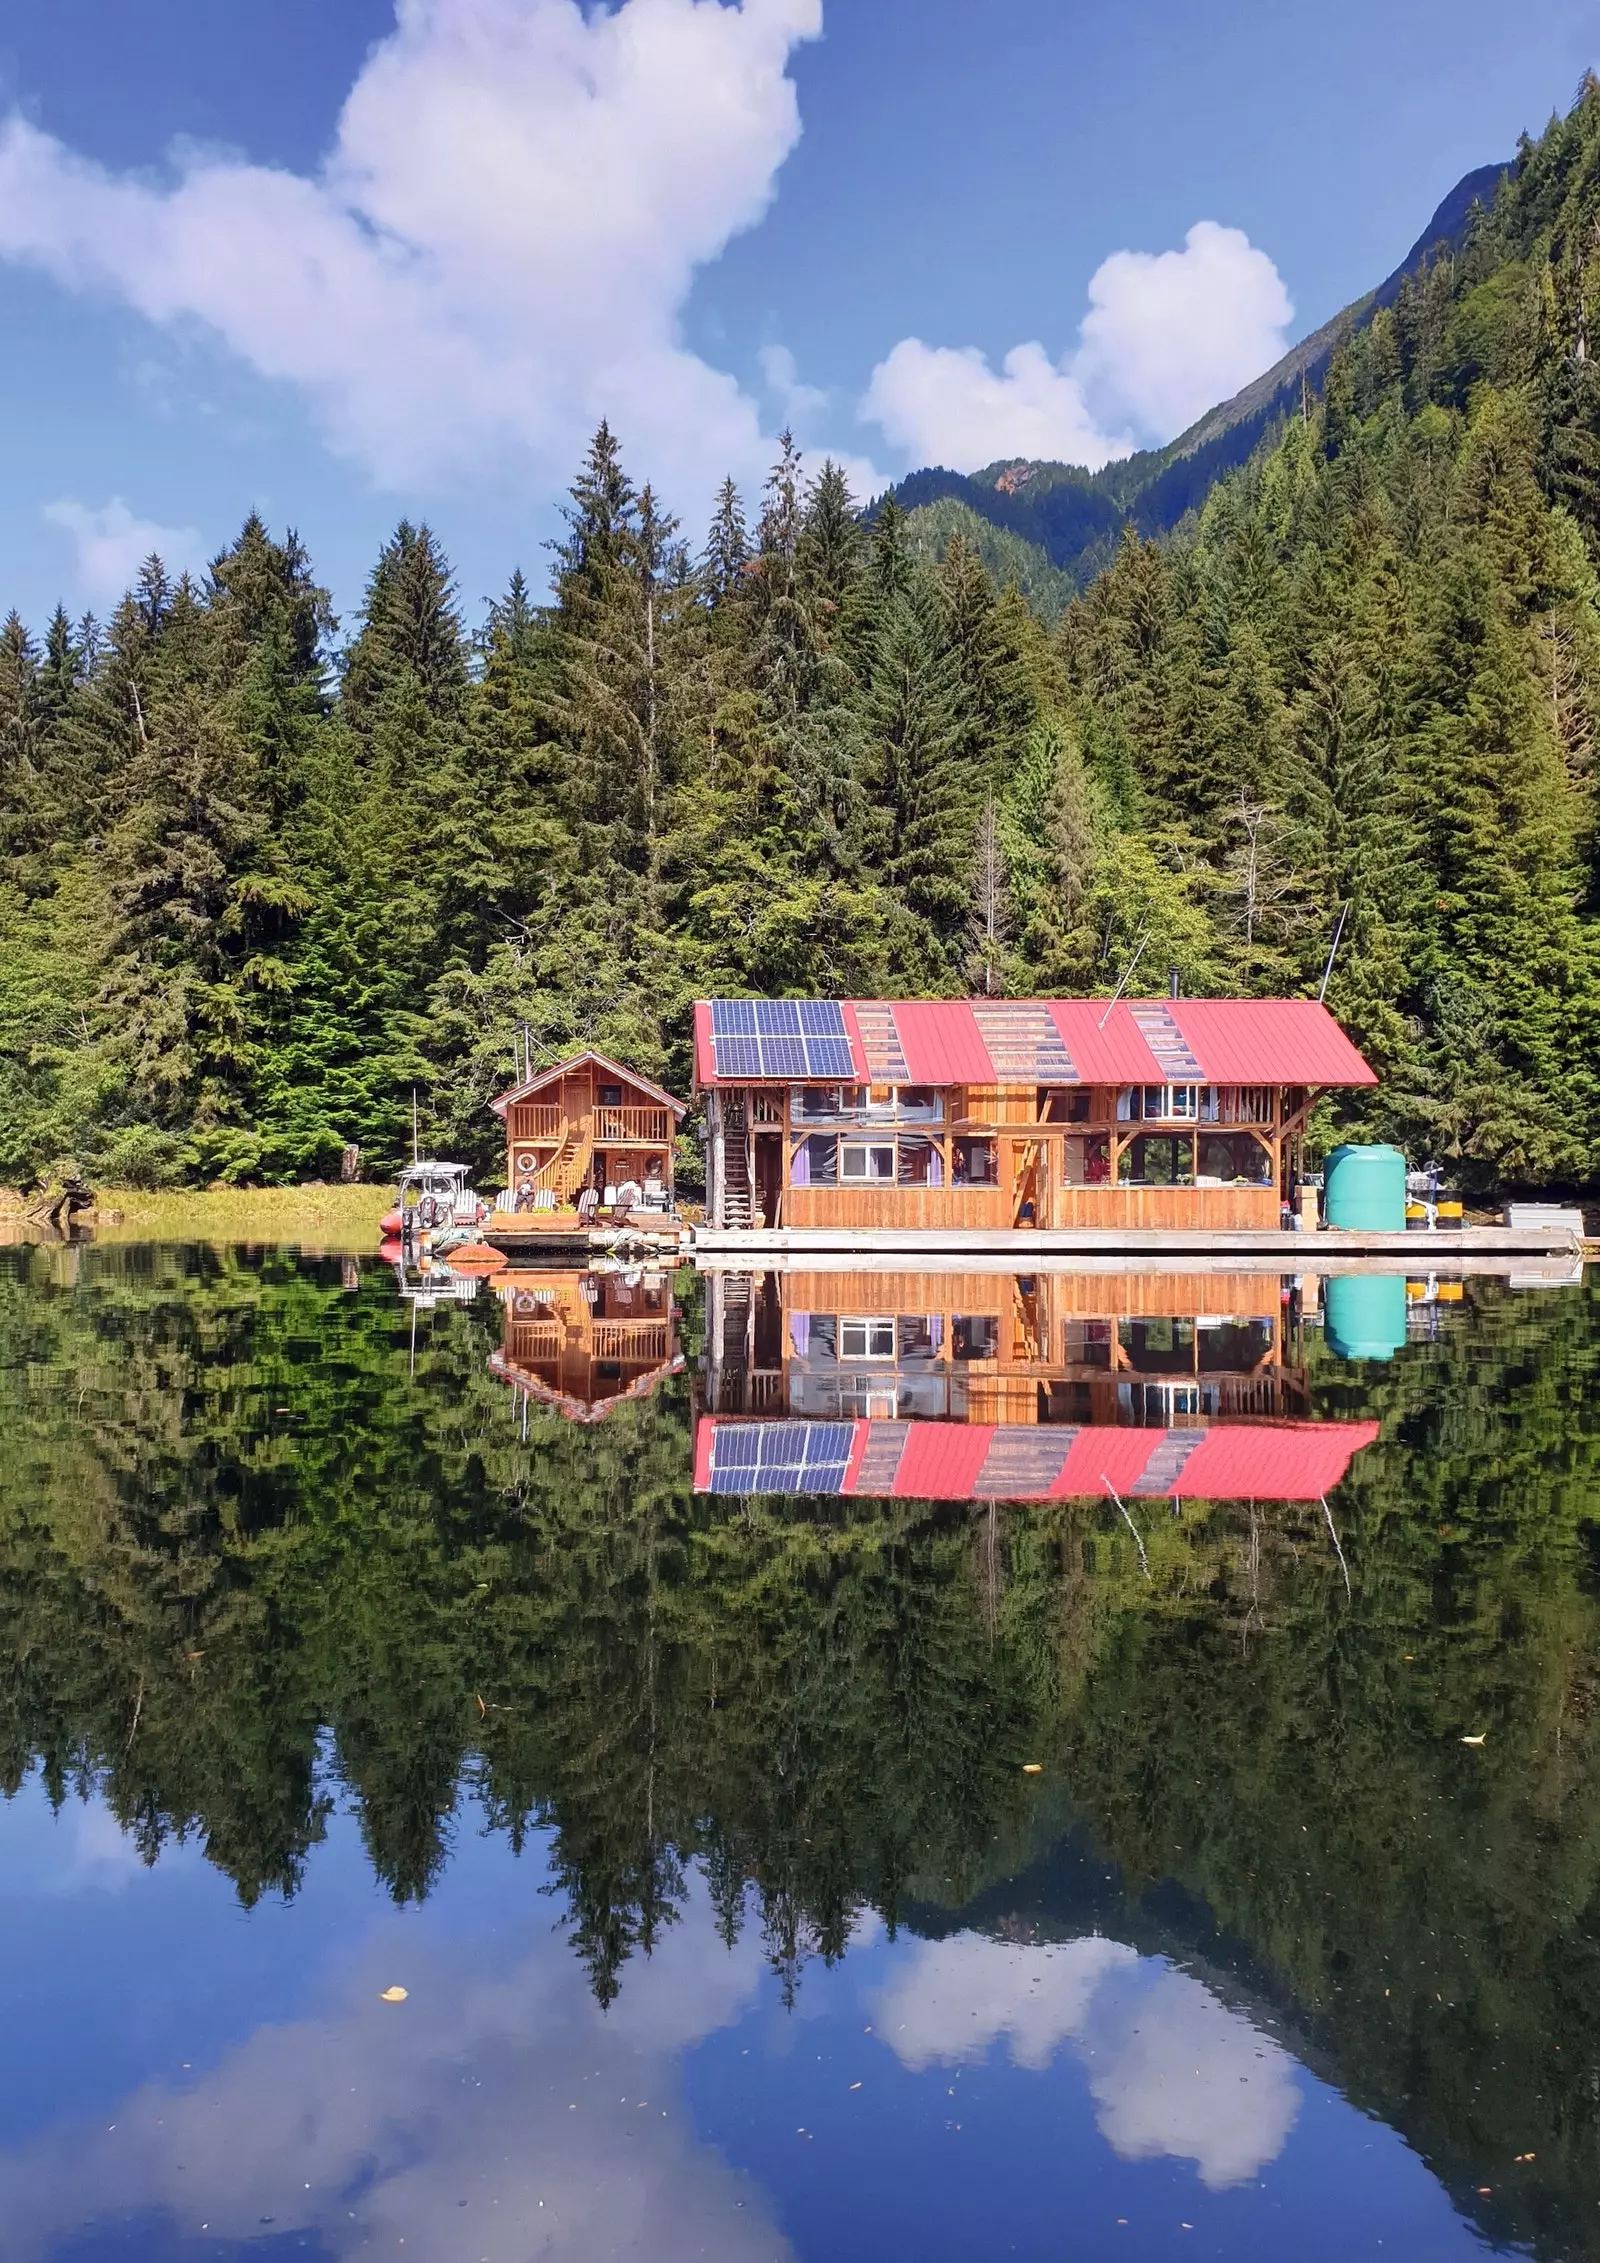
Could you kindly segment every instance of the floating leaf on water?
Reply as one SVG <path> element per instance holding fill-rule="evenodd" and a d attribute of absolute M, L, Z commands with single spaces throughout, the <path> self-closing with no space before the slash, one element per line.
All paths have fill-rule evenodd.
<path fill-rule="evenodd" d="M 403 1986 L 393 1985 L 381 1992 L 380 2000 L 389 2003 L 399 2003 L 407 2000 L 408 1992 Z"/>
<path fill-rule="evenodd" d="M 1035 1762 L 1023 1763 L 1022 1772 L 1030 1775 L 1042 1773 L 1042 1764 Z"/>
<path fill-rule="evenodd" d="M 1481 1747 L 1485 1741 L 1485 1734 L 1464 1734 L 1459 1740 L 1465 1745 L 1472 1747 Z"/>

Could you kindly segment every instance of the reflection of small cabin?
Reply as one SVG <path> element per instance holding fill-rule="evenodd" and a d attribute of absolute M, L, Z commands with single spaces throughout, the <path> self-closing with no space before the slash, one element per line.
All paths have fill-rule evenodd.
<path fill-rule="evenodd" d="M 658 1268 L 626 1271 L 510 1269 L 495 1276 L 494 1286 L 504 1305 L 503 1348 L 491 1359 L 491 1371 L 524 1397 L 552 1407 L 572 1421 L 597 1422 L 625 1399 L 643 1397 L 682 1366 L 670 1274 Z"/>
<path fill-rule="evenodd" d="M 1375 1083 L 1374 1074 L 1325 1008 L 1314 999 L 711 1001 L 696 1005 L 695 1082 L 708 1107 L 708 1224 L 713 1228 L 871 1229 L 1275 1229 L 1299 1173 L 1301 1135 L 1319 1090 Z"/>
<path fill-rule="evenodd" d="M 670 1213 L 674 1205 L 674 1139 L 685 1107 L 660 1087 L 596 1051 L 588 1050 L 530 1076 L 491 1104 L 506 1126 L 506 1207 L 522 1212 L 573 1210 L 587 1190 L 593 1189 L 601 1208 L 611 1210 L 623 1188 L 638 1189 L 632 1209 Z"/>
<path fill-rule="evenodd" d="M 983 1273 L 797 1270 L 759 1276 L 714 1272 L 707 1277 L 707 1406 L 712 1413 L 787 1414 L 822 1419 L 930 1420 L 1009 1424 L 1162 1424 L 1293 1415 L 1305 1411 L 1308 1387 L 1278 1274 Z"/>

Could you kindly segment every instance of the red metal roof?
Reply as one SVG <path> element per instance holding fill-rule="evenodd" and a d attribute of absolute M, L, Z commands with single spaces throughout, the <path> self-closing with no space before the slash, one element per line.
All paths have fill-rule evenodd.
<path fill-rule="evenodd" d="M 1328 1086 L 1372 1085 L 1377 1077 L 1325 1007 L 1311 999 L 1187 999 L 1105 1000 L 981 1000 L 983 1017 L 997 1046 L 1008 1015 L 1017 1017 L 1019 1047 L 1040 1065 L 1026 1077 L 1002 1078 L 970 1001 L 846 1001 L 842 1007 L 858 1080 L 872 1080 L 859 1017 L 866 1010 L 892 1017 L 910 1084 L 989 1086 L 1003 1081 L 1074 1082 L 1101 1086 L 1178 1081 L 1185 1048 L 1208 1083 Z M 1073 1067 L 1069 1080 L 1044 1065 L 1035 1034 L 1040 1007 L 1048 1011 Z M 696 1003 L 694 1021 L 696 1080 L 702 1088 L 716 1084 L 708 1004 Z M 1139 1025 L 1141 1017 L 1153 1031 L 1167 1028 L 1172 1058 L 1165 1067 Z M 1028 1045 L 1021 1046 L 1023 1019 L 1028 1022 Z M 729 1082 L 760 1081 L 741 1076 Z"/>
<path fill-rule="evenodd" d="M 1125 1497 L 1134 1491 L 1157 1447 L 1166 1441 L 1167 1432 L 1130 1427 L 1086 1427 L 1078 1431 L 1061 1470 L 1051 1489 L 1050 1498 L 1108 1497 L 1108 1487 Z"/>
<path fill-rule="evenodd" d="M 711 1039 L 711 1012 L 709 1001 L 697 1001 L 694 1006 L 694 1035 L 695 1081 L 698 1088 L 710 1087 L 716 1083 L 714 1054 Z"/>
<path fill-rule="evenodd" d="M 1081 1081 L 1087 1084 L 1117 1085 L 1166 1081 L 1125 1001 L 1108 1008 L 1105 1001 L 1085 1000 L 1051 1000 L 1051 1013 Z"/>
<path fill-rule="evenodd" d="M 1326 1007 L 1312 999 L 1206 1000 L 1181 998 L 1167 1002 L 1169 1014 L 1183 1034 L 1208 1081 L 1218 1083 L 1348 1086 L 1377 1084 L 1377 1077 Z"/>
<path fill-rule="evenodd" d="M 998 1081 L 994 1065 L 967 1001 L 895 1002 L 892 1012 L 912 1085 L 946 1086 L 965 1084 L 989 1085 Z"/>

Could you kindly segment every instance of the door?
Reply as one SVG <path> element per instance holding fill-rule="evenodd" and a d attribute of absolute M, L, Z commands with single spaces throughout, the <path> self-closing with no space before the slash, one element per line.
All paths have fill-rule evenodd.
<path fill-rule="evenodd" d="M 781 1132 L 757 1132 L 755 1139 L 756 1196 L 765 1227 L 771 1228 L 779 1224 L 783 1178 L 783 1138 Z"/>

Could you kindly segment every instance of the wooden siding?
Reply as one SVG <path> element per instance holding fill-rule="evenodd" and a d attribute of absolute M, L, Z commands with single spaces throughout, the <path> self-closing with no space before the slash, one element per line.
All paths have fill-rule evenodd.
<path fill-rule="evenodd" d="M 897 1187 L 790 1187 L 783 1192 L 781 1224 L 795 1228 L 868 1228 L 934 1231 L 962 1228 L 1002 1230 L 1010 1225 L 1005 1194 L 999 1187 L 961 1188 Z"/>
<path fill-rule="evenodd" d="M 1124 1186 L 1058 1187 L 1052 1191 L 1050 1225 L 1062 1229 L 1152 1230 L 1277 1228 L 1280 1224 L 1280 1199 L 1275 1186 L 1181 1187 Z"/>
<path fill-rule="evenodd" d="M 1181 1273 L 1092 1274 L 1051 1272 L 1036 1276 L 1038 1305 L 1057 1316 L 1112 1318 L 1211 1316 L 1249 1318 L 1277 1316 L 1281 1306 L 1281 1285 L 1278 1273 L 1185 1275 Z M 781 1276 L 785 1310 L 853 1316 L 908 1316 L 997 1313 L 1010 1308 L 1015 1277 L 995 1273 L 839 1272 L 793 1270 Z"/>

